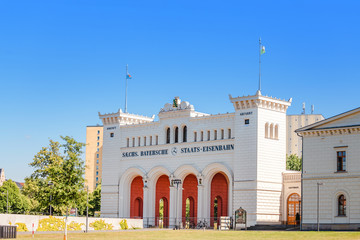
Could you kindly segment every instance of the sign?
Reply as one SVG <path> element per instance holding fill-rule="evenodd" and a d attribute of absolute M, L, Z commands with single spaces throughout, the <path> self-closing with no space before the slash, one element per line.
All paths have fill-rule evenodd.
<path fill-rule="evenodd" d="M 72 208 L 71 207 L 69 216 L 77 217 L 78 213 L 78 212 L 77 208 Z"/>
<path fill-rule="evenodd" d="M 252 112 L 244 112 L 239 114 L 241 115 L 240 116 L 248 115 L 252 115 L 254 113 Z"/>
<path fill-rule="evenodd" d="M 245 224 L 245 230 L 246 228 L 247 218 L 247 214 L 246 210 L 245 210 L 240 207 L 240 208 L 235 211 L 235 228 L 233 229 L 236 229 L 236 224 Z"/>
<path fill-rule="evenodd" d="M 116 127 L 107 127 L 107 131 L 108 130 L 116 129 Z"/>
<path fill-rule="evenodd" d="M 225 145 L 215 145 L 211 146 L 195 147 L 188 147 L 180 148 L 179 151 L 177 147 L 174 147 L 170 149 L 172 150 L 166 149 L 156 150 L 140 151 L 124 152 L 122 153 L 122 157 L 131 157 L 148 156 L 163 155 L 167 155 L 171 153 L 174 156 L 180 154 L 201 153 L 208 152 L 225 151 L 234 150 L 234 144 L 227 144 Z"/>

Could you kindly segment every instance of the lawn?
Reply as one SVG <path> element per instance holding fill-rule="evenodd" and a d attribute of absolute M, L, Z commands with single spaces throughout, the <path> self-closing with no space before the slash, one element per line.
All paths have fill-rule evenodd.
<path fill-rule="evenodd" d="M 107 232 L 77 233 L 68 233 L 68 239 L 98 239 L 115 240 L 119 239 L 123 240 L 144 239 L 148 240 L 169 239 L 173 240 L 182 239 L 222 239 L 226 240 L 239 239 L 287 239 L 285 240 L 294 239 L 302 239 L 307 240 L 312 239 L 321 240 L 340 239 L 344 240 L 351 239 L 360 239 L 360 232 L 308 232 L 286 231 L 216 231 L 208 230 L 204 231 L 200 230 L 127 230 L 129 231 Z M 37 234 L 34 239 L 64 239 L 63 234 Z M 27 235 L 18 235 L 18 239 L 32 239 L 31 234 Z"/>

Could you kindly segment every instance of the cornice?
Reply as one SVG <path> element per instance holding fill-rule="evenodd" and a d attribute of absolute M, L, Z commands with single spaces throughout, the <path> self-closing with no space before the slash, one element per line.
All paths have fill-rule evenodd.
<path fill-rule="evenodd" d="M 356 126 L 352 127 L 338 127 L 323 129 L 316 129 L 299 132 L 298 133 L 297 131 L 298 135 L 305 137 L 313 137 L 326 136 L 341 135 L 360 134 L 360 126 Z"/>

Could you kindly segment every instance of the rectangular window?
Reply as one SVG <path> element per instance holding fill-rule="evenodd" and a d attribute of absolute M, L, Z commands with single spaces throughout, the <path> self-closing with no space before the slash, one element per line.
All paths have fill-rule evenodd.
<path fill-rule="evenodd" d="M 221 129 L 221 139 L 224 139 L 224 129 Z"/>
<path fill-rule="evenodd" d="M 337 171 L 346 171 L 346 151 L 338 151 L 337 154 Z"/>
<path fill-rule="evenodd" d="M 99 166 L 96 166 L 96 170 L 100 169 L 99 168 Z"/>
<path fill-rule="evenodd" d="M 150 147 L 152 144 L 152 136 L 150 136 Z"/>
<path fill-rule="evenodd" d="M 96 176 L 98 176 L 98 171 L 96 171 Z"/>
<path fill-rule="evenodd" d="M 214 130 L 214 140 L 217 140 L 217 130 Z"/>
<path fill-rule="evenodd" d="M 97 159 L 96 163 L 99 164 L 99 160 Z"/>
<path fill-rule="evenodd" d="M 210 131 L 207 131 L 207 140 L 210 141 Z"/>
<path fill-rule="evenodd" d="M 99 152 L 99 148 L 97 148 L 97 152 Z"/>
<path fill-rule="evenodd" d="M 97 158 L 99 158 L 99 154 L 96 154 Z"/>
<path fill-rule="evenodd" d="M 146 136 L 144 136 L 144 146 L 146 146 Z"/>
<path fill-rule="evenodd" d="M 100 139 L 99 135 L 97 138 L 98 142 Z"/>
<path fill-rule="evenodd" d="M 98 136 L 100 134 L 100 130 L 98 130 L 97 132 Z"/>
<path fill-rule="evenodd" d="M 141 146 L 141 139 L 142 138 L 138 137 L 138 146 Z"/>
<path fill-rule="evenodd" d="M 228 129 L 228 138 L 231 139 L 231 129 Z"/>
<path fill-rule="evenodd" d="M 135 147 L 135 138 L 132 138 L 132 147 Z"/>
<path fill-rule="evenodd" d="M 249 123 L 249 119 L 245 119 L 245 124 L 248 125 Z"/>
<path fill-rule="evenodd" d="M 156 145 L 158 145 L 158 135 L 156 135 Z"/>
<path fill-rule="evenodd" d="M 96 182 L 98 182 L 98 177 L 96 177 Z"/>
<path fill-rule="evenodd" d="M 127 145 L 125 146 L 129 147 L 129 138 L 127 138 Z"/>
<path fill-rule="evenodd" d="M 97 146 L 99 146 L 99 142 L 97 142 Z"/>
<path fill-rule="evenodd" d="M 114 133 L 110 133 L 110 137 L 113 138 L 114 137 Z"/>
<path fill-rule="evenodd" d="M 197 140 L 197 132 L 194 132 L 194 142 L 198 141 Z"/>
<path fill-rule="evenodd" d="M 201 131 L 201 141 L 203 141 L 204 133 L 205 132 Z"/>

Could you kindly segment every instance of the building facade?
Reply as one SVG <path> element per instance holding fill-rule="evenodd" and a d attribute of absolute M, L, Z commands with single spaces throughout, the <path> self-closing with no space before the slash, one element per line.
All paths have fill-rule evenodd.
<path fill-rule="evenodd" d="M 210 225 L 219 220 L 219 216 L 232 216 L 235 210 L 241 207 L 247 211 L 248 220 L 247 225 L 252 226 L 260 224 L 278 224 L 286 221 L 287 201 L 292 193 L 301 194 L 296 188 L 292 189 L 284 185 L 284 181 L 286 162 L 286 112 L 291 103 L 291 99 L 287 101 L 261 95 L 259 90 L 255 95 L 241 97 L 229 98 L 236 112 L 212 115 L 195 111 L 194 106 L 176 97 L 172 103 L 168 103 L 158 112 L 159 121 L 154 122 L 154 117 L 146 117 L 119 111 L 115 113 L 98 114 L 104 125 L 103 144 L 101 214 L 105 217 L 143 217 L 145 225 L 155 225 L 173 226 L 179 222 L 206 220 Z M 288 183 L 293 183 L 289 176 Z M 285 197 L 283 189 L 287 189 Z"/>
<path fill-rule="evenodd" d="M 0 168 L 0 185 L 1 187 L 6 180 L 5 177 L 5 173 L 3 168 Z"/>
<path fill-rule="evenodd" d="M 324 119 L 323 115 L 319 114 L 300 114 L 298 115 L 287 115 L 287 142 L 286 149 L 287 155 L 289 155 L 294 154 L 300 157 L 302 156 L 302 138 L 298 136 L 295 130 L 306 126 L 322 120 Z"/>
<path fill-rule="evenodd" d="M 302 206 L 303 210 L 302 219 L 302 225 L 304 230 L 316 229 L 319 223 L 320 229 L 331 230 L 358 230 L 360 226 L 360 117 L 360 108 L 352 110 L 302 128 L 295 131 L 303 137 L 303 173 L 302 177 L 303 195 L 303 199 Z"/>
<path fill-rule="evenodd" d="M 86 165 L 85 170 L 85 183 L 88 187 L 90 192 L 94 191 L 97 186 L 101 183 L 102 173 L 102 159 L 103 137 L 103 126 L 87 126 L 86 131 L 86 143 L 85 160 L 86 158 L 85 165 Z"/>

